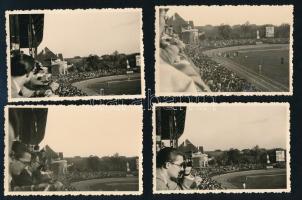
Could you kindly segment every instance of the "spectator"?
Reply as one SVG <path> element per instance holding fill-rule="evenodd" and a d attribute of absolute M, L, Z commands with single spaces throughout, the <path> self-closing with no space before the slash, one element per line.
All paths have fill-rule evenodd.
<path fill-rule="evenodd" d="M 25 54 L 19 53 L 14 53 L 11 58 L 11 92 L 12 98 L 21 97 L 29 97 L 33 95 L 34 91 L 27 89 L 24 85 L 29 82 L 33 75 L 33 73 L 35 66 L 35 62 L 33 58 L 32 57 Z"/>
<path fill-rule="evenodd" d="M 156 170 L 156 186 L 157 190 L 181 190 L 181 188 L 179 185 L 178 180 L 177 180 L 179 176 L 181 171 L 184 170 L 184 156 L 174 148 L 167 147 L 165 148 L 160 150 L 157 155 L 156 160 L 157 169 Z"/>
<path fill-rule="evenodd" d="M 160 78 L 160 90 L 163 92 L 187 92 L 194 93 L 205 90 L 209 89 L 204 83 L 201 79 L 199 74 L 197 70 L 193 64 L 187 60 L 187 59 L 182 53 L 185 46 L 174 34 L 168 36 L 164 31 L 166 24 L 165 25 L 166 14 L 169 9 L 160 9 L 159 17 L 160 29 L 160 58 L 159 62 Z"/>

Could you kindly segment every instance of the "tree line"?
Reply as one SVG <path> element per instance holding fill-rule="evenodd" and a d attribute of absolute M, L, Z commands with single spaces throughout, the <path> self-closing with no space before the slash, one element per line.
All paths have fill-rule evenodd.
<path fill-rule="evenodd" d="M 241 151 L 237 149 L 232 148 L 226 151 L 220 151 L 220 154 L 219 154 L 213 158 L 215 159 L 210 160 L 209 164 L 211 165 L 215 165 L 224 166 L 230 165 L 251 164 L 263 164 L 263 165 L 267 164 L 267 155 L 269 158 L 270 163 L 276 163 L 276 150 L 285 150 L 283 149 L 269 149 L 261 148 L 257 145 L 251 149 L 245 149 Z"/>
<path fill-rule="evenodd" d="M 100 157 L 93 155 L 92 155 L 88 157 L 69 158 L 67 159 L 69 163 L 73 163 L 69 170 L 72 171 L 80 171 L 84 172 L 91 171 L 89 172 L 106 171 L 119 171 L 126 172 L 127 170 L 127 163 L 128 163 L 130 171 L 137 171 L 137 167 L 136 163 L 137 157 L 131 157 L 119 156 L 117 153 L 112 156 L 105 156 L 100 158 Z"/>
<path fill-rule="evenodd" d="M 266 36 L 266 27 L 274 27 L 274 37 L 277 38 L 289 38 L 290 34 L 290 25 L 286 23 L 280 24 L 282 25 L 276 26 L 271 24 L 259 25 L 251 24 L 247 21 L 245 24 L 231 26 L 227 24 L 222 24 L 218 26 L 214 26 L 210 25 L 195 27 L 200 31 L 198 32 L 204 33 L 199 36 L 201 40 L 207 39 L 209 40 L 230 39 L 255 39 L 257 36 L 257 31 L 258 29 L 260 38 L 265 38 Z"/>
<path fill-rule="evenodd" d="M 118 51 L 115 51 L 111 54 L 106 54 L 101 56 L 95 55 L 92 54 L 87 57 L 82 57 L 77 56 L 67 60 L 74 66 L 69 69 L 71 71 L 80 72 L 101 71 L 114 71 L 116 72 L 120 70 L 126 71 L 127 67 L 127 60 L 131 68 L 135 68 L 136 66 L 136 60 L 135 56 L 139 54 L 133 54 L 127 55 L 123 53 L 119 53 Z"/>

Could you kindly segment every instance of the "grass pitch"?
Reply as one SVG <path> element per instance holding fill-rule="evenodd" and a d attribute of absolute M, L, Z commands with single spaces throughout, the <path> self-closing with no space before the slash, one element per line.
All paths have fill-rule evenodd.
<path fill-rule="evenodd" d="M 231 60 L 248 68 L 253 71 L 269 78 L 285 86 L 285 87 L 289 87 L 289 50 L 285 48 L 252 48 L 254 49 L 241 50 L 237 51 L 239 52 L 238 56 L 230 57 Z M 259 70 L 259 65 L 261 65 L 261 70 Z M 234 51 L 230 53 L 232 54 L 234 52 Z"/>

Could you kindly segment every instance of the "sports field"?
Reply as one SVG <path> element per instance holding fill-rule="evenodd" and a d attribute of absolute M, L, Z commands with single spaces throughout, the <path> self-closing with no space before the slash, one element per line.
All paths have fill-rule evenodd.
<path fill-rule="evenodd" d="M 106 95 L 140 95 L 141 93 L 141 81 L 140 76 L 136 75 L 130 75 L 129 77 L 126 75 L 122 75 L 118 76 L 104 77 L 93 79 L 91 79 L 75 83 L 72 84 L 87 94 L 91 96 Z"/>
<path fill-rule="evenodd" d="M 138 191 L 139 189 L 139 183 L 137 175 L 132 177 L 114 178 L 109 178 L 97 179 L 87 180 L 71 183 L 71 185 L 80 191 Z"/>
<path fill-rule="evenodd" d="M 288 49 L 284 48 L 277 48 L 279 49 L 273 48 L 254 48 L 256 49 L 251 49 L 238 51 L 238 56 L 230 58 L 237 63 L 243 65 L 248 68 L 255 72 L 267 77 L 278 82 L 287 87 L 288 87 L 289 83 L 289 53 Z M 261 72 L 259 72 L 259 63 L 261 66 Z"/>
<path fill-rule="evenodd" d="M 243 189 L 243 185 L 245 182 L 246 188 L 247 189 L 285 189 L 287 184 L 286 175 L 286 170 L 284 169 L 268 169 L 264 170 L 255 170 L 238 172 L 230 173 L 218 176 L 213 177 L 213 179 L 221 183 L 225 188 L 230 189 Z"/>
<path fill-rule="evenodd" d="M 204 53 L 223 66 L 236 73 L 240 77 L 245 79 L 251 83 L 261 91 L 272 92 L 288 92 L 290 83 L 289 79 L 290 73 L 289 48 L 289 44 L 263 44 L 259 45 L 238 46 L 221 48 L 209 50 L 204 52 Z"/>

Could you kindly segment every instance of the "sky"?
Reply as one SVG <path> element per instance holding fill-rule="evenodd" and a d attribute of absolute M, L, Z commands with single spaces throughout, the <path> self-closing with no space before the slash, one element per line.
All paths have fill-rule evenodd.
<path fill-rule="evenodd" d="M 228 25 L 242 24 L 248 21 L 252 24 L 262 25 L 267 24 L 279 25 L 283 23 L 291 23 L 292 19 L 292 7 L 288 6 L 209 6 L 192 7 L 186 6 L 181 6 L 177 7 L 175 6 L 173 7 L 169 7 L 168 16 L 172 16 L 176 12 L 186 20 L 193 20 L 194 25 L 201 26 L 210 24 L 211 25 L 230 24 Z"/>
<path fill-rule="evenodd" d="M 68 58 L 76 56 L 87 56 L 90 54 L 95 54 L 100 56 L 104 54 L 110 54 L 117 50 L 118 52 L 127 54 L 140 52 L 141 33 L 141 12 L 135 11 L 126 11 L 116 10 L 112 12 L 92 10 L 93 11 L 85 11 L 66 11 L 46 12 L 44 18 L 44 33 L 42 42 L 38 48 L 38 52 L 47 47 L 55 53 L 62 53 L 65 58 Z"/>
<path fill-rule="evenodd" d="M 203 107 L 203 109 L 196 109 L 196 107 L 188 108 L 187 109 L 185 128 L 184 132 L 179 141 L 179 144 L 188 138 L 195 146 L 203 146 L 205 151 L 210 151 L 218 149 L 223 150 L 227 150 L 231 148 L 236 148 L 241 150 L 247 148 L 252 148 L 257 145 L 261 148 L 286 148 L 287 141 L 287 137 L 289 133 L 288 129 L 287 108 L 284 106 L 272 106 L 272 104 L 269 106 L 250 105 L 248 106 L 244 105 L 231 106 L 221 105 Z"/>
<path fill-rule="evenodd" d="M 104 109 L 104 107 L 93 106 L 93 107 L 79 107 L 71 109 L 67 105 L 64 109 L 62 105 L 61 107 L 50 107 L 48 111 L 48 115 L 45 136 L 39 146 L 43 148 L 45 145 L 49 145 L 55 152 L 63 152 L 64 157 L 85 156 L 96 155 L 100 157 L 105 156 L 110 156 L 116 153 L 126 156 L 139 156 L 142 150 L 141 148 L 142 140 L 142 112 L 140 107 L 136 108 L 131 107 L 126 110 L 127 107 L 116 107 L 113 109 Z"/>

